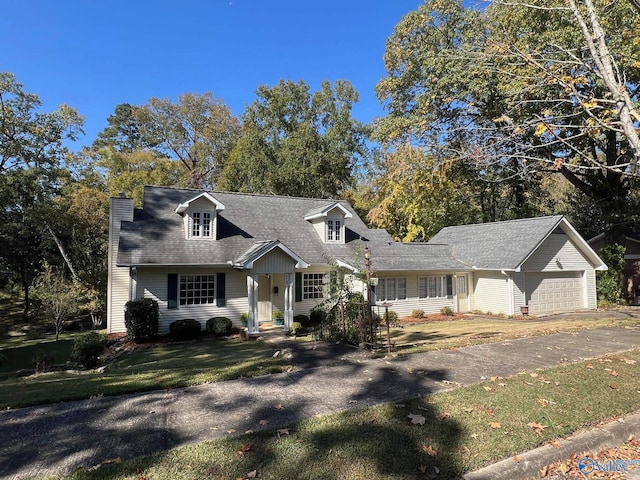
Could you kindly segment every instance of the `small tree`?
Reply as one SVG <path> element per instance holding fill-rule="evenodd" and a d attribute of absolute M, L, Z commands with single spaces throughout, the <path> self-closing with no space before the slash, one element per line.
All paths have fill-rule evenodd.
<path fill-rule="evenodd" d="M 55 327 L 56 342 L 59 338 L 59 334 L 63 326 L 65 321 L 78 311 L 78 297 L 79 287 L 76 283 L 68 281 L 62 272 L 54 268 L 50 264 L 45 264 L 44 270 L 39 274 L 34 283 L 34 296 L 39 302 L 46 319 Z"/>
<path fill-rule="evenodd" d="M 158 335 L 159 321 L 159 309 L 158 304 L 155 300 L 147 298 L 140 298 L 127 302 L 125 306 L 125 324 L 127 331 L 127 336 L 136 342 L 147 341 Z"/>
<path fill-rule="evenodd" d="M 602 259 L 608 267 L 608 271 L 597 271 L 597 291 L 599 303 L 612 304 L 621 303 L 624 299 L 623 276 L 625 261 L 624 257 L 625 247 L 618 244 L 612 244 L 606 246 L 601 250 L 600 255 Z"/>

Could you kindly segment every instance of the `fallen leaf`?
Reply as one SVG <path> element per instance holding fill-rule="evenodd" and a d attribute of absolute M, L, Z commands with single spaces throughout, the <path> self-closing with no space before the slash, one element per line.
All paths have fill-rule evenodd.
<path fill-rule="evenodd" d="M 279 438 L 282 436 L 288 435 L 290 434 L 288 428 L 284 428 L 282 429 L 277 429 L 276 432 L 277 437 Z"/>
<path fill-rule="evenodd" d="M 536 431 L 536 433 L 540 434 L 546 427 L 546 426 L 539 423 L 534 422 L 530 422 L 526 425 L 528 426 Z"/>
<path fill-rule="evenodd" d="M 478 435 L 477 433 L 472 433 L 470 436 L 475 439 L 479 436 Z"/>
<path fill-rule="evenodd" d="M 492 416 L 493 416 L 495 412 L 494 411 L 493 409 L 485 409 L 485 411 L 484 411 L 487 415 Z"/>
<path fill-rule="evenodd" d="M 273 408 L 277 410 L 283 410 L 284 408 L 282 404 L 278 403 L 279 404 L 275 404 Z"/>
<path fill-rule="evenodd" d="M 549 441 L 549 445 L 553 447 L 554 448 L 560 448 L 560 446 L 557 441 L 553 440 L 551 441 Z"/>
<path fill-rule="evenodd" d="M 594 368 L 592 364 L 586 364 L 585 367 L 589 369 L 593 369 Z"/>
<path fill-rule="evenodd" d="M 540 375 L 539 374 L 534 372 L 533 372 L 529 374 L 531 377 L 536 378 Z"/>
<path fill-rule="evenodd" d="M 413 424 L 417 424 L 424 425 L 426 420 L 425 417 L 419 414 L 410 414 L 407 416 L 411 419 L 411 423 Z"/>
<path fill-rule="evenodd" d="M 247 478 L 256 478 L 257 474 L 257 470 L 253 470 L 247 474 Z"/>
<path fill-rule="evenodd" d="M 270 423 L 269 420 L 263 419 L 264 420 L 260 420 L 259 423 L 261 426 L 265 426 L 269 424 Z"/>
<path fill-rule="evenodd" d="M 484 386 L 483 388 L 487 391 L 491 391 L 492 389 L 492 388 L 488 386 Z"/>
<path fill-rule="evenodd" d="M 525 381 L 524 383 L 529 386 L 532 386 L 533 384 L 533 383 Z"/>
<path fill-rule="evenodd" d="M 241 444 L 237 451 L 238 454 L 242 456 L 243 456 L 248 452 L 250 452 L 252 448 L 250 444 Z"/>
<path fill-rule="evenodd" d="M 548 473 L 549 466 L 547 465 L 541 469 L 540 474 L 541 478 L 547 477 Z"/>
<path fill-rule="evenodd" d="M 441 421 L 446 419 L 451 418 L 451 414 L 450 413 L 445 411 L 445 412 L 440 413 L 436 418 Z"/>
<path fill-rule="evenodd" d="M 615 384 L 611 383 L 608 385 L 611 389 L 616 390 L 617 388 L 617 386 Z"/>
<path fill-rule="evenodd" d="M 470 407 L 466 408 L 464 408 L 464 410 L 466 413 L 470 413 L 474 411 L 474 408 Z"/>
<path fill-rule="evenodd" d="M 618 377 L 619 375 L 617 371 L 613 370 L 609 371 L 609 373 L 611 376 Z"/>
<path fill-rule="evenodd" d="M 492 429 L 500 429 L 501 427 L 501 423 L 497 422 L 490 422 L 489 425 Z"/>
<path fill-rule="evenodd" d="M 517 456 L 513 457 L 513 458 L 516 463 L 520 463 L 521 459 L 519 456 Z"/>
<path fill-rule="evenodd" d="M 505 383 L 498 383 L 499 386 L 505 387 L 508 385 Z"/>
<path fill-rule="evenodd" d="M 633 365 L 637 362 L 634 360 L 623 358 L 623 361 L 628 364 Z"/>
<path fill-rule="evenodd" d="M 237 433 L 236 432 L 236 430 L 234 429 L 230 429 L 226 432 L 229 434 Z"/>
<path fill-rule="evenodd" d="M 422 451 L 426 453 L 430 456 L 437 456 L 437 451 L 430 445 L 422 445 L 421 448 Z"/>

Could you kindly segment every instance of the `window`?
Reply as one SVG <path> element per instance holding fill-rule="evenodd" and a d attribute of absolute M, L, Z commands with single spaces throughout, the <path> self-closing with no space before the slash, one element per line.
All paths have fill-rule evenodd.
<path fill-rule="evenodd" d="M 453 294 L 453 283 L 451 274 L 446 276 L 440 276 L 418 277 L 418 296 L 421 298 L 440 298 L 450 296 Z"/>
<path fill-rule="evenodd" d="M 324 273 L 313 273 L 307 274 L 306 272 L 303 276 L 303 299 L 314 299 L 323 298 Z"/>
<path fill-rule="evenodd" d="M 407 298 L 406 289 L 406 278 L 402 277 L 395 278 L 379 278 L 378 283 L 376 290 L 377 301 L 383 301 L 402 300 Z"/>
<path fill-rule="evenodd" d="M 216 300 L 216 294 L 215 283 L 216 275 L 180 275 L 179 294 L 179 301 L 180 305 L 214 304 Z"/>
<path fill-rule="evenodd" d="M 212 217 L 211 212 L 194 212 L 191 214 L 192 222 L 191 237 L 200 237 L 204 238 L 211 237 L 211 231 Z"/>
<path fill-rule="evenodd" d="M 336 219 L 327 219 L 327 241 L 336 241 L 338 242 L 342 240 L 341 233 L 341 221 Z"/>

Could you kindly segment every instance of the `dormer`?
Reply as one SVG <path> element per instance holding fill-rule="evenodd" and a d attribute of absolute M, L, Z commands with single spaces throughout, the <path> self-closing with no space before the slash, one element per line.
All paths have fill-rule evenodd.
<path fill-rule="evenodd" d="M 304 220 L 311 222 L 321 239 L 326 243 L 345 244 L 345 219 L 350 218 L 353 216 L 343 205 L 338 202 L 334 202 L 309 211 L 305 216 Z"/>
<path fill-rule="evenodd" d="M 183 203 L 179 204 L 175 212 L 183 216 L 184 230 L 187 239 L 210 239 L 215 240 L 217 236 L 217 222 L 218 212 L 223 211 L 225 206 L 208 193 L 204 192 Z"/>

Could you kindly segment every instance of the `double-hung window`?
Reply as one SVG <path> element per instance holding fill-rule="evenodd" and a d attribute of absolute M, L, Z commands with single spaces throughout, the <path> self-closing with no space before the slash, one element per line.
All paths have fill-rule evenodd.
<path fill-rule="evenodd" d="M 192 220 L 192 224 L 191 235 L 194 238 L 206 238 L 211 237 L 211 231 L 212 217 L 211 212 L 192 212 L 191 216 Z"/>
<path fill-rule="evenodd" d="M 304 299 L 320 299 L 324 297 L 324 279 L 325 275 L 322 273 L 305 273 L 303 276 L 303 285 L 302 291 Z"/>
<path fill-rule="evenodd" d="M 376 288 L 376 296 L 378 301 L 387 301 L 402 300 L 407 298 L 406 285 L 406 277 L 390 277 L 388 278 L 378 278 L 378 285 Z"/>
<path fill-rule="evenodd" d="M 338 219 L 327 219 L 327 241 L 339 242 L 342 241 L 341 230 L 341 221 Z"/>
<path fill-rule="evenodd" d="M 418 277 L 418 298 L 441 298 L 453 295 L 452 281 L 452 277 L 450 274 L 445 276 L 436 276 Z"/>

